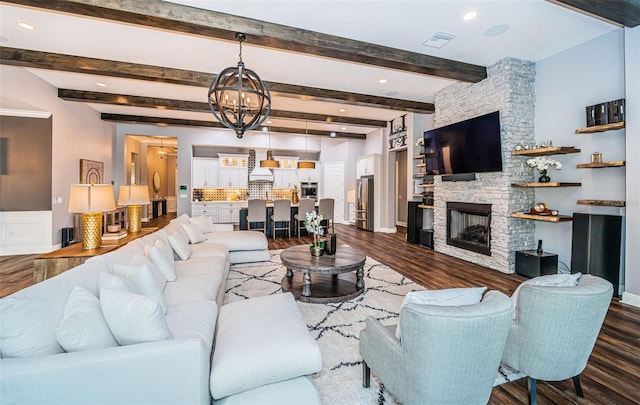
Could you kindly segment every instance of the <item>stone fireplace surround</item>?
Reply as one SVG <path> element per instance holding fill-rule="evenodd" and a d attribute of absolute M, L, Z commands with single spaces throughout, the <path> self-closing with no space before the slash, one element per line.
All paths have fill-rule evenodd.
<path fill-rule="evenodd" d="M 478 173 L 474 181 L 442 182 L 440 176 L 434 176 L 434 250 L 458 258 L 506 273 L 513 273 L 515 269 L 515 251 L 534 248 L 534 227 L 532 222 L 510 217 L 512 212 L 528 210 L 534 200 L 534 190 L 511 187 L 511 183 L 532 181 L 532 170 L 526 166 L 525 159 L 511 155 L 517 143 L 534 143 L 535 63 L 511 58 L 506 58 L 487 68 L 488 78 L 478 83 L 456 83 L 436 93 L 435 98 L 435 128 L 440 127 L 495 111 L 500 111 L 503 169 L 501 173 Z M 446 202 L 461 202 L 491 204 L 491 256 L 447 245 Z"/>

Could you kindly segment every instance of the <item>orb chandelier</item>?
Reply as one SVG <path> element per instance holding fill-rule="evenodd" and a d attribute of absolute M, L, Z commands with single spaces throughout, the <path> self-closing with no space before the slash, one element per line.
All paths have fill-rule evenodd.
<path fill-rule="evenodd" d="M 223 70 L 210 84 L 208 94 L 208 100 L 209 108 L 217 120 L 227 127 L 234 130 L 238 138 L 242 138 L 245 132 L 261 125 L 269 115 L 271 108 L 270 92 L 264 83 L 254 71 L 245 68 L 242 58 L 242 43 L 245 39 L 245 35 L 237 32 L 236 37 L 239 42 L 240 48 L 239 61 L 236 67 L 230 67 Z"/>

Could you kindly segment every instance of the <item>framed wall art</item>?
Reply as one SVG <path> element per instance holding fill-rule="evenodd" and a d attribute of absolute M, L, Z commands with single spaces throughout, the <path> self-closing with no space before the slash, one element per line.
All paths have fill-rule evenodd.
<path fill-rule="evenodd" d="M 80 159 L 80 184 L 104 184 L 104 163 L 85 159 Z"/>

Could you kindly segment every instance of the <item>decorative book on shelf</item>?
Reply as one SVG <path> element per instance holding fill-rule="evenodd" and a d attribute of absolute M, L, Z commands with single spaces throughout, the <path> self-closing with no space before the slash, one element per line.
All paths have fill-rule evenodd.
<path fill-rule="evenodd" d="M 102 235 L 102 240 L 105 241 L 119 240 L 125 238 L 128 234 L 126 230 L 120 230 L 122 231 L 111 233 L 106 233 Z"/>

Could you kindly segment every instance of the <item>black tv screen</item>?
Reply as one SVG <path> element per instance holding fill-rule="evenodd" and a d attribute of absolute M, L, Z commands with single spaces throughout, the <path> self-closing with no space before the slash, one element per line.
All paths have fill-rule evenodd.
<path fill-rule="evenodd" d="M 485 172 L 502 172 L 502 155 L 499 113 L 498 111 L 424 132 L 424 147 L 426 170 L 427 174 L 461 174 Z"/>

